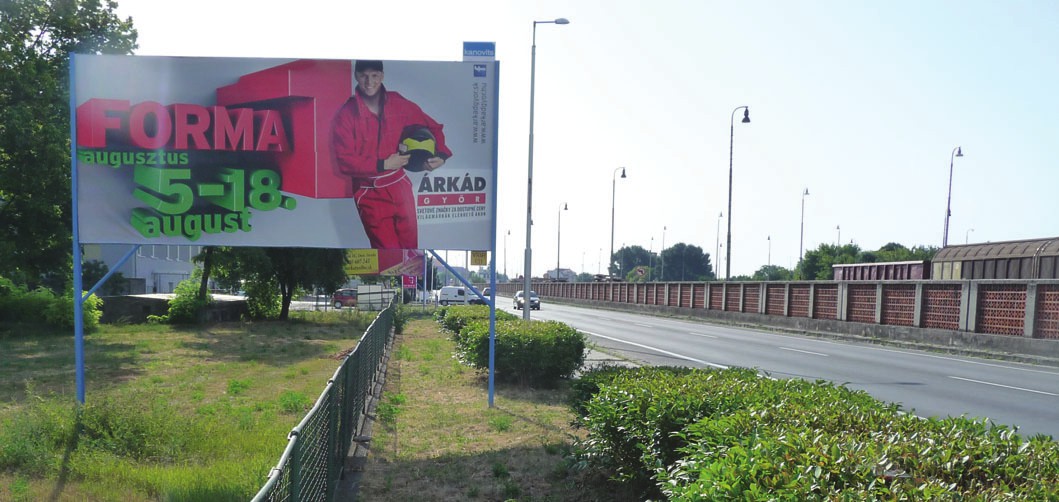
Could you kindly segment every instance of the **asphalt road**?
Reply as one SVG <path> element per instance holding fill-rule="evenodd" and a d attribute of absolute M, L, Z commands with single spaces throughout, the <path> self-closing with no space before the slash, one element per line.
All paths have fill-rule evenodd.
<path fill-rule="evenodd" d="M 554 304 L 543 298 L 541 311 L 532 311 L 532 319 L 561 321 L 587 334 L 599 348 L 648 364 L 702 367 L 739 367 L 754 368 L 772 377 L 830 381 L 867 392 L 885 402 L 899 403 L 905 411 L 926 417 L 964 416 L 989 419 L 994 423 L 1017 427 L 1022 435 L 1046 434 L 1059 439 L 1059 368 L 957 356 L 772 332 L 765 329 L 749 329 L 710 324 L 703 322 Z M 499 297 L 497 307 L 517 315 L 522 313 L 512 309 L 510 298 Z"/>

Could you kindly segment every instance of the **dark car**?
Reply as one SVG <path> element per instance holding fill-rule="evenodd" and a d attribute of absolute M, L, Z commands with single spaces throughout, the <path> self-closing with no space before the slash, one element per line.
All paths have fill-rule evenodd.
<path fill-rule="evenodd" d="M 357 289 L 339 289 L 334 292 L 332 296 L 332 305 L 337 309 L 344 307 L 357 307 Z"/>
<path fill-rule="evenodd" d="M 513 305 L 515 309 L 523 309 L 525 306 L 525 296 L 523 291 L 519 291 L 514 296 Z M 531 291 L 529 295 L 529 306 L 531 310 L 540 310 L 540 300 L 538 295 L 535 291 Z"/>
<path fill-rule="evenodd" d="M 485 305 L 488 303 L 476 295 L 471 295 L 471 296 L 468 302 L 469 304 L 480 305 Z M 492 293 L 490 288 L 484 288 L 481 292 L 484 297 L 488 299 L 492 299 Z"/>

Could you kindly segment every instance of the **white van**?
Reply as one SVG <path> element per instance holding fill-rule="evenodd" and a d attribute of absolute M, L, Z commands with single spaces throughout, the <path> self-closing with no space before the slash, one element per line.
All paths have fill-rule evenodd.
<path fill-rule="evenodd" d="M 459 286 L 444 286 L 439 290 L 438 297 L 438 303 L 443 306 L 446 306 L 452 304 L 467 304 L 469 296 L 465 287 Z"/>

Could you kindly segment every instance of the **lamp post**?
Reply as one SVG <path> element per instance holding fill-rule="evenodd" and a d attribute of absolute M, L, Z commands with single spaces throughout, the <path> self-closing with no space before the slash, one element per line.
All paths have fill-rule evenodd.
<path fill-rule="evenodd" d="M 950 168 L 948 190 L 946 213 L 944 227 L 944 233 L 942 246 L 943 248 L 947 246 L 948 235 L 949 231 L 949 222 L 951 214 L 951 200 L 952 182 L 954 157 L 963 157 L 962 148 L 958 146 L 952 152 L 950 156 Z"/>
<path fill-rule="evenodd" d="M 720 261 L 720 255 L 719 230 L 721 219 L 723 216 L 723 212 L 720 212 L 718 217 L 717 224 L 716 251 L 714 257 L 716 264 L 716 269 L 715 278 L 719 275 Z"/>
<path fill-rule="evenodd" d="M 505 277 L 506 279 L 507 277 L 506 263 L 507 259 L 507 253 L 506 249 L 507 237 L 510 236 L 510 230 L 507 230 L 507 231 L 504 237 L 504 269 L 503 273 Z"/>
<path fill-rule="evenodd" d="M 562 25 L 569 24 L 568 20 L 563 17 L 548 21 L 533 21 L 531 56 L 531 77 L 530 100 L 528 156 L 527 197 L 527 206 L 524 275 L 524 287 L 525 295 L 529 296 L 531 291 L 532 263 L 532 250 L 531 243 L 532 219 L 533 160 L 534 146 L 534 115 L 535 93 L 535 60 L 536 46 L 535 39 L 537 24 L 555 24 Z M 523 320 L 530 320 L 530 309 L 523 309 Z"/>
<path fill-rule="evenodd" d="M 726 275 L 725 280 L 729 280 L 730 276 L 731 238 L 731 224 L 732 220 L 731 216 L 732 208 L 732 160 L 734 148 L 734 118 L 736 111 L 741 109 L 745 111 L 741 123 L 750 123 L 748 106 L 741 106 L 734 109 L 731 115 L 730 134 L 730 159 L 728 201 L 728 223 L 726 247 Z"/>
<path fill-rule="evenodd" d="M 660 252 L 660 270 L 659 279 L 664 282 L 665 281 L 664 272 L 664 261 L 665 239 L 665 233 L 668 227 L 664 226 L 663 228 L 661 245 Z"/>
<path fill-rule="evenodd" d="M 767 236 L 768 246 L 768 255 L 767 264 L 770 268 L 771 264 L 771 235 Z"/>
<path fill-rule="evenodd" d="M 836 225 L 837 237 L 836 243 L 836 247 L 840 247 L 841 245 L 841 234 L 840 225 Z"/>
<path fill-rule="evenodd" d="M 969 233 L 974 231 L 974 228 L 969 228 L 965 233 L 965 244 L 968 244 L 969 242 Z"/>
<path fill-rule="evenodd" d="M 614 170 L 612 177 L 612 222 L 610 246 L 610 253 L 608 256 L 608 276 L 610 273 L 609 269 L 614 252 L 613 248 L 614 244 L 615 216 L 615 207 L 616 185 L 617 173 L 620 169 L 622 179 L 626 178 L 625 167 L 619 167 Z"/>
<path fill-rule="evenodd" d="M 556 282 L 558 282 L 560 278 L 560 262 L 561 240 L 561 216 L 562 212 L 568 210 L 568 207 L 566 203 L 563 203 L 563 206 L 558 210 L 557 227 L 557 264 L 556 268 L 555 277 Z"/>
<path fill-rule="evenodd" d="M 802 259 L 803 255 L 804 235 L 804 213 L 805 197 L 809 195 L 807 187 L 802 194 L 801 215 L 800 243 L 799 246 L 799 264 Z"/>

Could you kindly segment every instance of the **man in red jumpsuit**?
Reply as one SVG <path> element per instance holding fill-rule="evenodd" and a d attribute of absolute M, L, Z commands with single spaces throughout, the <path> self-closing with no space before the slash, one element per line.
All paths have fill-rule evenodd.
<path fill-rule="evenodd" d="M 398 152 L 402 133 L 407 126 L 425 126 L 435 137 L 435 156 L 426 160 L 426 169 L 430 171 L 441 167 L 452 154 L 445 143 L 441 125 L 421 110 L 419 106 L 393 91 L 387 91 L 383 85 L 383 65 L 381 61 L 357 60 L 353 73 L 357 84 L 354 94 L 337 112 L 332 129 L 332 144 L 338 170 L 352 177 L 354 200 L 372 249 L 419 249 L 416 204 L 411 184 L 405 170 L 411 154 Z"/>

